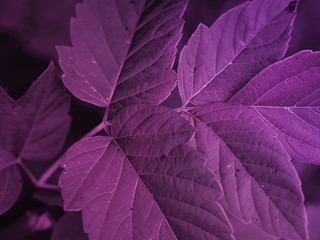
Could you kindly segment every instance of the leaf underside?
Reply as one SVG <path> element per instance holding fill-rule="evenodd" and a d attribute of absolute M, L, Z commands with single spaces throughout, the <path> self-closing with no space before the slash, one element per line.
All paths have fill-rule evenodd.
<path fill-rule="evenodd" d="M 284 55 L 287 49 L 293 22 L 295 17 L 295 9 L 288 10 L 288 5 L 292 5 L 290 0 L 266 0 L 262 1 L 257 0 L 250 2 L 246 2 L 230 10 L 224 14 L 210 27 L 200 24 L 198 28 L 191 37 L 188 43 L 183 49 L 180 56 L 178 71 L 179 78 L 178 82 L 179 90 L 182 99 L 183 107 L 189 104 L 198 105 L 204 105 L 216 102 L 225 102 L 235 93 L 245 85 L 250 79 L 267 66 L 281 59 Z"/>
<path fill-rule="evenodd" d="M 205 156 L 207 167 L 215 173 L 223 188 L 224 196 L 221 201 L 222 206 L 232 214 L 243 221 L 255 225 L 269 234 L 286 239 L 307 239 L 306 220 L 305 208 L 303 203 L 304 199 L 299 178 L 288 156 L 282 147 L 274 132 L 252 108 L 225 104 L 215 104 L 208 107 L 202 107 L 192 113 L 197 131 L 195 135 L 196 147 Z"/>
<path fill-rule="evenodd" d="M 183 22 L 181 16 L 186 6 L 186 0 L 137 0 L 133 1 L 125 0 L 112 0 L 108 1 L 96 0 L 85 0 L 82 4 L 78 4 L 76 8 L 77 18 L 71 20 L 71 35 L 72 47 L 61 46 L 57 47 L 61 66 L 64 72 L 63 79 L 65 86 L 77 97 L 82 100 L 101 107 L 107 107 L 112 104 L 111 110 L 114 115 L 121 107 L 134 103 L 145 103 L 158 104 L 167 98 L 176 84 L 177 78 L 175 72 L 171 69 L 176 52 L 176 45 L 180 39 Z"/>
<path fill-rule="evenodd" d="M 267 68 L 251 80 L 248 84 L 229 100 L 229 103 L 239 105 L 250 106 L 268 122 L 275 130 L 279 134 L 278 138 L 292 158 L 292 159 L 306 163 L 312 163 L 320 165 L 320 65 L 320 52 L 303 51 L 274 64 Z"/>
<path fill-rule="evenodd" d="M 211 239 L 232 239 L 232 229 L 218 201 L 221 197 L 222 192 L 214 176 L 204 165 L 204 161 L 198 152 L 189 147 L 186 143 L 194 132 L 192 127 L 174 111 L 159 106 L 137 105 L 132 105 L 122 110 L 114 119 L 110 134 L 114 137 L 103 136 L 87 138 L 78 142 L 68 150 L 63 160 L 64 171 L 60 177 L 59 184 L 62 189 L 65 210 L 74 211 L 82 211 L 84 228 L 91 240 L 100 239 Z"/>

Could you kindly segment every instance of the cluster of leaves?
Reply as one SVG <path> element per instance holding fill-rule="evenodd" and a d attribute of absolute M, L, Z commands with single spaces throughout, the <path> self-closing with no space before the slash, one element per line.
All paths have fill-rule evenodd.
<path fill-rule="evenodd" d="M 320 52 L 303 51 L 282 60 L 287 48 L 299 1 L 281 0 L 257 0 L 243 3 L 224 14 L 210 27 L 200 24 L 180 54 L 177 73 L 172 69 L 183 24 L 181 17 L 187 5 L 187 0 L 86 0 L 76 6 L 76 18 L 71 19 L 70 34 L 72 46 L 57 46 L 64 86 L 79 99 L 105 109 L 104 117 L 96 128 L 68 149 L 61 159 L 37 181 L 29 171 L 25 163 L 53 159 L 61 149 L 70 123 L 68 98 L 52 64 L 48 68 L 31 87 L 23 97 L 15 102 L 0 88 L 0 214 L 6 212 L 18 199 L 22 186 L 20 168 L 28 174 L 37 187 L 53 187 L 45 182 L 60 163 L 63 168 L 59 181 L 65 211 L 81 211 L 83 228 L 89 239 L 234 239 L 231 217 L 251 225 L 274 237 L 283 239 L 308 240 L 307 222 L 301 183 L 291 160 L 320 165 Z M 80 229 L 79 214 L 66 214 L 56 226 L 52 239 L 62 239 L 62 232 L 71 239 L 87 239 Z M 159 104 L 165 101 L 177 84 L 183 105 L 177 109 L 169 109 Z M 71 220 L 75 223 L 71 233 L 64 230 Z"/>

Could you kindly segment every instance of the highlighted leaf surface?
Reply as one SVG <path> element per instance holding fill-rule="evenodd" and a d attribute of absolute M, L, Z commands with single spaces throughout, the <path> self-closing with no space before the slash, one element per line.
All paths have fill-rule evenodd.
<path fill-rule="evenodd" d="M 104 239 L 189 239 L 233 239 L 232 230 L 226 217 L 217 200 L 221 198 L 222 193 L 220 187 L 211 171 L 204 167 L 204 161 L 198 152 L 189 147 L 186 143 L 194 132 L 193 128 L 177 113 L 163 107 L 142 105 L 132 105 L 122 110 L 114 119 L 110 134 L 114 137 L 101 136 L 84 139 L 74 144 L 67 152 L 63 159 L 64 172 L 61 174 L 59 184 L 61 186 L 65 209 L 71 211 L 77 211 L 82 210 L 84 230 L 89 234 L 89 240 Z"/>
<path fill-rule="evenodd" d="M 224 196 L 221 202 L 222 206 L 232 214 L 243 221 L 252 223 L 272 235 L 285 239 L 307 239 L 306 220 L 306 215 L 303 203 L 304 199 L 299 178 L 288 156 L 278 140 L 276 134 L 252 108 L 248 107 L 235 106 L 227 104 L 214 104 L 213 106 L 200 108 L 192 113 L 197 131 L 195 135 L 197 149 L 205 155 L 207 167 L 216 173 L 223 189 Z"/>
<path fill-rule="evenodd" d="M 177 76 L 171 68 L 173 64 L 176 51 L 176 46 L 181 36 L 181 30 L 183 23 L 181 16 L 185 8 L 186 0 L 137 0 L 133 1 L 125 0 L 112 0 L 108 1 L 96 0 L 86 0 L 76 7 L 77 18 L 71 21 L 71 33 L 72 47 L 58 47 L 61 66 L 65 74 L 63 80 L 66 87 L 77 97 L 82 100 L 101 107 L 108 107 L 112 102 L 115 109 L 131 103 L 159 103 L 166 99 L 176 84 Z"/>
<path fill-rule="evenodd" d="M 278 137 L 282 144 L 293 159 L 307 163 L 314 163 L 320 165 L 320 52 L 303 51 L 292 56 L 267 68 L 250 81 L 246 86 L 230 99 L 229 103 L 248 106 L 252 106 L 267 122 L 271 124 L 279 135 Z"/>
<path fill-rule="evenodd" d="M 282 58 L 287 49 L 295 13 L 296 1 L 284 0 L 256 0 L 251 2 L 247 2 L 232 9 L 223 15 L 210 27 L 200 24 L 198 28 L 187 44 L 183 49 L 180 57 L 178 70 L 179 80 L 178 85 L 183 105 L 185 106 L 190 103 L 194 105 L 203 105 L 215 102 L 226 101 L 243 86 L 254 76 L 264 68 Z M 291 6 L 290 10 L 287 6 Z"/>

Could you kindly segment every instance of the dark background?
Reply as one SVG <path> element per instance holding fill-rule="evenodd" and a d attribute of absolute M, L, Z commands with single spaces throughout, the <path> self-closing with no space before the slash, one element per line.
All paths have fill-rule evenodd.
<path fill-rule="evenodd" d="M 0 0 L 0 84 L 15 100 L 24 94 L 30 85 L 45 69 L 51 60 L 58 66 L 58 58 L 55 49 L 55 45 L 70 45 L 69 38 L 69 18 L 74 15 L 74 4 L 80 0 Z M 61 207 L 61 201 L 58 194 L 53 191 L 36 191 L 26 177 L 24 189 L 22 194 L 15 206 L 8 212 L 0 217 L 0 239 L 8 240 L 27 239 L 50 239 L 51 229 L 54 222 L 60 218 L 63 213 Z M 289 56 L 303 49 L 320 50 L 320 0 L 301 0 L 296 21 L 295 22 L 289 49 L 285 56 Z M 230 8 L 244 2 L 244 0 L 190 0 L 184 18 L 186 22 L 181 42 L 178 47 L 180 51 L 200 22 L 210 26 L 217 17 Z M 320 221 L 320 167 L 295 163 L 297 169 L 301 178 L 305 195 L 310 224 L 310 240 L 320 240 L 320 229 L 317 225 Z M 102 110 L 89 104 L 80 101 L 72 96 L 72 104 L 70 113 L 73 117 L 72 126 L 70 130 L 65 149 L 100 122 L 103 114 Z M 255 232 L 250 227 L 246 227 L 240 224 L 235 228 L 237 239 L 255 239 L 259 235 L 259 239 L 270 239 Z M 176 88 L 164 105 L 174 108 L 179 106 L 180 100 Z M 31 167 L 35 175 L 39 176 L 47 166 L 46 163 Z M 56 181 L 59 173 L 51 180 Z"/>

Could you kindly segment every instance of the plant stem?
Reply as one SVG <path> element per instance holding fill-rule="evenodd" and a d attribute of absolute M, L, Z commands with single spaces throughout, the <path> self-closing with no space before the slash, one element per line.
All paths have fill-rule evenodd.
<path fill-rule="evenodd" d="M 41 186 L 48 185 L 46 182 L 59 168 L 60 167 L 61 157 L 58 159 L 44 172 L 36 183 L 37 186 Z M 94 136 L 102 130 L 104 129 L 105 122 L 102 122 L 99 124 L 86 134 L 85 134 L 81 139 Z"/>
<path fill-rule="evenodd" d="M 19 157 L 16 161 L 17 161 L 17 165 L 18 163 L 30 179 L 35 186 L 37 184 L 37 180 L 36 178 L 33 174 L 28 168 L 21 160 Z"/>
<path fill-rule="evenodd" d="M 183 112 L 187 111 L 191 111 L 197 108 L 195 107 L 190 107 L 182 106 L 182 107 L 175 109 L 174 110 L 178 112 L 182 112 L 183 110 Z"/>
<path fill-rule="evenodd" d="M 91 130 L 81 138 L 81 139 L 94 136 L 94 135 L 98 133 L 102 130 L 104 129 L 104 127 L 105 123 L 103 122 L 102 122 L 99 124 Z"/>

